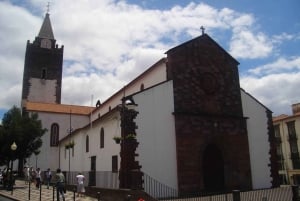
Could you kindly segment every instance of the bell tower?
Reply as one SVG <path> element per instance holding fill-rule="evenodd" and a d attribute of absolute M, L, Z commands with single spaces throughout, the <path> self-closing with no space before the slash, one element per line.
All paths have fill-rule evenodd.
<path fill-rule="evenodd" d="M 59 47 L 56 43 L 53 32 L 49 15 L 49 13 L 47 12 L 40 30 L 38 35 L 32 43 L 28 40 L 27 43 L 25 57 L 23 78 L 22 97 L 22 108 L 26 102 L 28 101 L 31 102 L 54 103 L 60 104 L 61 102 L 62 70 L 63 58 L 63 46 Z"/>

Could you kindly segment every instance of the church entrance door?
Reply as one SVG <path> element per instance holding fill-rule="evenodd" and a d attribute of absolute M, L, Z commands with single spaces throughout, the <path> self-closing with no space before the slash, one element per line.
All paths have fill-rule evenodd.
<path fill-rule="evenodd" d="M 224 162 L 221 150 L 216 146 L 216 145 L 212 144 L 207 146 L 203 154 L 203 158 L 202 162 L 203 166 L 203 172 L 204 184 L 205 190 L 212 192 L 214 192 L 224 190 Z"/>

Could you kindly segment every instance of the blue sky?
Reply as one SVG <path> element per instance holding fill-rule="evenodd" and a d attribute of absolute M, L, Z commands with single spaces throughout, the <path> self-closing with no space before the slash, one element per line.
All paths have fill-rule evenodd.
<path fill-rule="evenodd" d="M 92 95 L 95 101 L 99 98 L 102 102 L 119 89 L 162 57 L 167 50 L 201 34 L 200 26 L 204 26 L 208 34 L 236 59 L 240 62 L 239 69 L 241 87 L 251 94 L 273 111 L 275 115 L 291 113 L 290 105 L 300 101 L 300 95 L 298 91 L 300 84 L 300 21 L 300 0 L 278 0 L 274 1 L 266 0 L 208 0 L 204 1 L 170 0 L 132 0 L 124 1 L 102 0 L 51 0 L 50 16 L 56 40 L 59 45 L 64 45 L 64 61 L 62 103 L 69 104 L 90 105 Z M 0 2 L 0 89 L 2 93 L 0 100 L 0 116 L 14 105 L 20 106 L 22 79 L 26 41 L 33 41 L 41 26 L 46 10 L 47 0 L 31 0 L 25 1 L 5 0 Z"/>

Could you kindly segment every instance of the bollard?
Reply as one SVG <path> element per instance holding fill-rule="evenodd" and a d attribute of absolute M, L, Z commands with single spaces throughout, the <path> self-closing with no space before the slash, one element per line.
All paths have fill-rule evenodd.
<path fill-rule="evenodd" d="M 39 197 L 39 201 L 43 200 L 41 199 L 42 191 L 42 184 L 40 182 L 39 187 L 40 192 Z"/>
<path fill-rule="evenodd" d="M 125 201 L 130 201 L 131 199 L 131 195 L 129 194 L 125 197 Z"/>
<path fill-rule="evenodd" d="M 293 198 L 292 196 L 292 201 L 300 201 L 299 191 L 299 187 L 297 185 L 293 185 L 292 188 L 292 192 Z"/>
<path fill-rule="evenodd" d="M 241 201 L 240 196 L 240 191 L 238 190 L 233 190 L 232 195 L 233 193 L 233 201 Z"/>
<path fill-rule="evenodd" d="M 73 201 L 75 201 L 76 188 L 74 186 L 73 191 Z"/>
<path fill-rule="evenodd" d="M 53 185 L 53 201 L 55 200 L 55 185 Z"/>
<path fill-rule="evenodd" d="M 31 186 L 31 179 L 29 179 L 29 183 L 28 194 L 28 200 L 30 200 Z"/>
<path fill-rule="evenodd" d="M 100 192 L 97 192 L 97 201 L 100 201 Z"/>

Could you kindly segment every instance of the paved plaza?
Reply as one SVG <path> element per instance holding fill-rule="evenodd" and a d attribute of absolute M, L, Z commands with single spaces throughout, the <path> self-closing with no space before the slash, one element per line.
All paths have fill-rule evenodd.
<path fill-rule="evenodd" d="M 17 201 L 25 201 L 29 200 L 29 188 L 28 184 L 25 184 L 25 182 L 20 180 L 16 180 L 16 185 L 14 186 L 13 195 L 11 195 L 11 191 L 9 191 L 2 189 L 0 191 L 0 195 L 10 198 Z M 42 185 L 41 201 L 52 201 L 53 199 L 53 187 L 50 187 L 48 190 L 45 185 Z M 40 190 L 36 189 L 34 185 L 31 185 L 30 194 L 30 201 L 39 201 L 40 199 Z M 83 197 L 77 197 L 77 192 L 75 195 L 75 201 L 97 201 L 98 199 L 87 196 Z M 74 192 L 68 191 L 67 191 L 65 195 L 65 201 L 74 201 Z M 56 201 L 56 190 L 55 193 L 55 198 L 54 200 Z M 59 200 L 62 201 L 62 199 Z"/>

